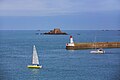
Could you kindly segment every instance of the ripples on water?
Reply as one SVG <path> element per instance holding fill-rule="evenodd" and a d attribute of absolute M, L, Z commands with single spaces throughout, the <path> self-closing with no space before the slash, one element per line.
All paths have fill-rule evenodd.
<path fill-rule="evenodd" d="M 76 30 L 78 31 L 63 31 L 68 33 L 69 35 L 35 35 L 36 31 L 0 31 L 0 66 L 1 64 L 0 71 L 0 80 L 118 80 L 120 79 L 119 75 L 120 69 L 119 71 L 120 65 L 120 52 L 119 48 L 109 49 L 105 49 L 106 53 L 104 54 L 89 54 L 90 50 L 66 50 L 65 48 L 65 44 L 70 41 L 69 40 L 69 36 L 73 35 L 75 43 L 76 42 L 94 42 L 95 36 L 96 38 L 96 42 L 103 41 L 118 41 L 120 40 L 120 36 L 118 36 L 119 31 L 90 31 L 88 30 L 84 31 L 80 30 Z M 42 69 L 28 69 L 26 65 L 31 64 L 32 52 L 32 47 L 35 43 L 37 49 L 40 62 L 43 67 Z M 47 32 L 45 31 L 40 31 L 43 32 Z"/>

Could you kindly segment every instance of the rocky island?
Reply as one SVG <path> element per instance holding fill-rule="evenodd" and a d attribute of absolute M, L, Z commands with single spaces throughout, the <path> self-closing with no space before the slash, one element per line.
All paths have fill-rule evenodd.
<path fill-rule="evenodd" d="M 58 28 L 53 29 L 55 30 L 50 30 L 50 32 L 43 33 L 43 34 L 56 35 L 67 35 L 67 33 L 63 32 Z"/>

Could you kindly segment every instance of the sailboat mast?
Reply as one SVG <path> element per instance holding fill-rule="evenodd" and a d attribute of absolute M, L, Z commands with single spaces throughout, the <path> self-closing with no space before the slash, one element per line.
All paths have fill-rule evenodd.
<path fill-rule="evenodd" d="M 38 56 L 37 53 L 35 45 L 33 47 L 33 53 L 32 64 L 39 64 Z"/>
<path fill-rule="evenodd" d="M 95 40 L 94 42 L 95 46 L 95 50 L 96 48 L 96 37 L 95 35 Z"/>
<path fill-rule="evenodd" d="M 96 37 L 95 35 L 93 46 L 94 49 L 96 49 Z"/>

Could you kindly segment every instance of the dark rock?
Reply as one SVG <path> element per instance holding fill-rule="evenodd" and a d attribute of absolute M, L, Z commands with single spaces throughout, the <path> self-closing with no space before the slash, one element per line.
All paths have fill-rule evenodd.
<path fill-rule="evenodd" d="M 50 30 L 50 32 L 47 32 L 43 34 L 57 35 L 67 35 L 67 33 L 63 32 L 58 28 L 53 29 L 55 30 Z"/>

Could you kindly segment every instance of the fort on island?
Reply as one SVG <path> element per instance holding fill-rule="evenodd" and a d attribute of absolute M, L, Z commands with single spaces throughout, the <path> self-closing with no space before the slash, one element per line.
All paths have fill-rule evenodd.
<path fill-rule="evenodd" d="M 66 45 L 66 49 L 69 50 L 76 50 L 89 49 L 102 48 L 120 48 L 120 42 L 95 42 L 91 43 L 93 42 L 87 43 L 74 43 L 73 40 L 72 36 L 70 36 L 70 43 L 67 43 Z"/>
<path fill-rule="evenodd" d="M 53 29 L 55 30 L 50 30 L 50 32 L 42 33 L 44 34 L 57 35 L 67 35 L 67 33 L 63 32 L 58 28 Z"/>

